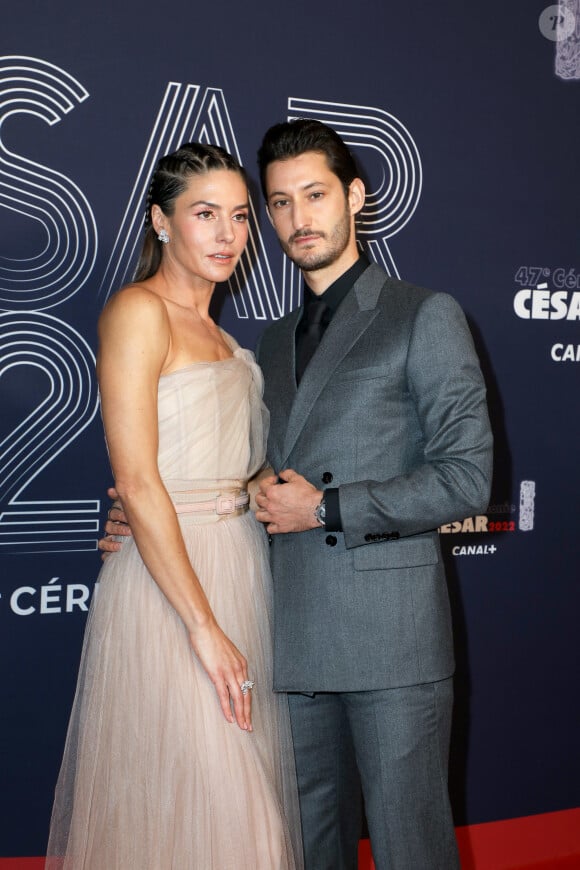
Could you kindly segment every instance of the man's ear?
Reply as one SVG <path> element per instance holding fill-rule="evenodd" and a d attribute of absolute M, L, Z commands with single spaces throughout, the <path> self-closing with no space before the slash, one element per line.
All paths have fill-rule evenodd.
<path fill-rule="evenodd" d="M 351 215 L 356 215 L 361 211 L 364 205 L 366 192 L 364 183 L 361 178 L 355 177 L 349 186 L 348 193 L 348 201 Z"/>

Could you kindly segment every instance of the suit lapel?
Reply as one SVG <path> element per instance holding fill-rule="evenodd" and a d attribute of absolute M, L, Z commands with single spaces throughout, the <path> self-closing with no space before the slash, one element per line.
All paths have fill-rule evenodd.
<path fill-rule="evenodd" d="M 266 403 L 270 410 L 270 427 L 268 441 L 268 459 L 275 468 L 281 468 L 282 450 L 288 422 L 297 391 L 295 372 L 295 331 L 302 313 L 301 306 L 288 315 L 269 358 L 265 372 L 266 390 Z"/>
<path fill-rule="evenodd" d="M 375 318 L 378 312 L 376 305 L 381 288 L 385 281 L 385 274 L 377 265 L 371 265 L 356 282 L 353 288 L 346 296 L 332 320 L 320 344 L 305 371 L 299 387 L 293 394 L 294 398 L 284 441 L 282 468 L 290 454 L 320 394 L 332 376 L 337 367 Z M 297 320 L 291 333 L 293 343 Z M 295 386 L 295 375 L 293 370 L 292 382 Z M 292 358 L 294 366 L 294 352 Z"/>

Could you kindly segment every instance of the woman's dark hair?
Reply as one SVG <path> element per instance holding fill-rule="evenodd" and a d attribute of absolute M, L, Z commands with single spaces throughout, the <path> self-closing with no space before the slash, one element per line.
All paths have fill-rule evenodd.
<path fill-rule="evenodd" d="M 350 183 L 359 175 L 353 156 L 342 139 L 333 129 L 321 122 L 313 119 L 297 119 L 292 121 L 276 124 L 267 131 L 258 152 L 258 164 L 263 195 L 267 200 L 267 193 L 265 181 L 267 167 L 274 161 L 289 159 L 307 152 L 318 152 L 325 155 L 329 169 L 339 178 L 347 195 Z"/>
<path fill-rule="evenodd" d="M 158 205 L 164 214 L 169 217 L 174 211 L 176 198 L 185 191 L 192 176 L 206 173 L 210 171 L 224 169 L 237 172 L 247 184 L 246 173 L 236 159 L 220 146 L 197 143 L 184 143 L 174 152 L 160 158 L 151 179 L 147 195 L 145 221 L 145 233 L 142 247 L 133 280 L 139 282 L 151 277 L 157 272 L 162 259 L 162 246 L 152 225 L 151 210 L 154 204 Z"/>

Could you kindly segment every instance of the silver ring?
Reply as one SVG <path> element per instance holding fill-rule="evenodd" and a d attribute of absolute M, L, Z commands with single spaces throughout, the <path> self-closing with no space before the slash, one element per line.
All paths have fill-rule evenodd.
<path fill-rule="evenodd" d="M 245 695 L 249 692 L 248 691 L 253 689 L 254 685 L 254 681 L 252 680 L 245 680 L 240 686 L 242 694 Z"/>

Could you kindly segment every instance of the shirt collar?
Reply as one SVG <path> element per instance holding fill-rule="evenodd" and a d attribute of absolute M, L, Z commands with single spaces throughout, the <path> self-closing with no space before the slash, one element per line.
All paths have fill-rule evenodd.
<path fill-rule="evenodd" d="M 329 286 L 323 293 L 318 296 L 312 292 L 312 291 L 305 282 L 304 287 L 304 307 L 306 308 L 310 302 L 319 299 L 325 301 L 333 316 L 346 295 L 358 279 L 369 266 L 369 262 L 364 254 L 360 254 L 358 260 L 344 273 Z"/>

